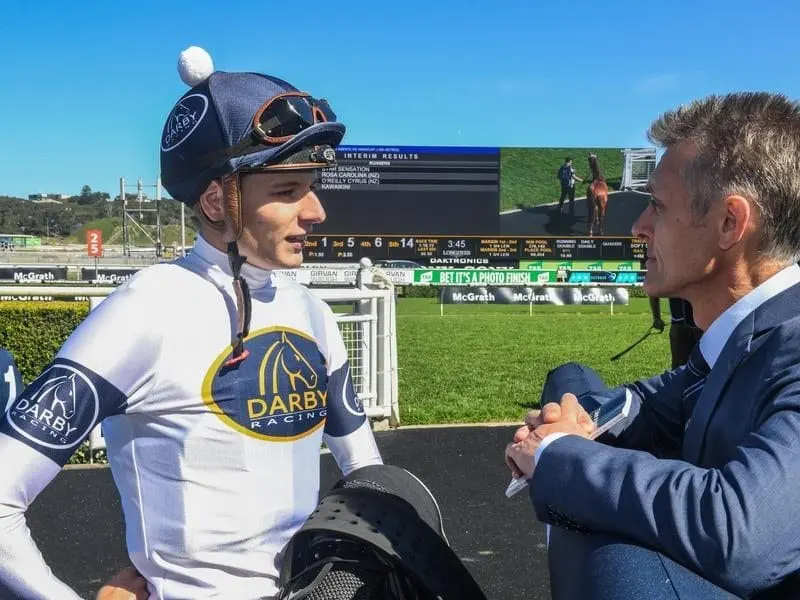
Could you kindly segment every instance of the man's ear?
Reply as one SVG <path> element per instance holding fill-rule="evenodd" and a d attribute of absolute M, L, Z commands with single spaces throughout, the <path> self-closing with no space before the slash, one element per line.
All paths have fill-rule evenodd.
<path fill-rule="evenodd" d="M 226 216 L 225 203 L 222 187 L 217 180 L 213 180 L 199 198 L 198 206 L 210 222 L 214 223 L 220 223 L 224 221 Z"/>
<path fill-rule="evenodd" d="M 742 196 L 738 195 L 729 195 L 722 200 L 724 204 L 722 217 L 719 228 L 719 246 L 724 250 L 728 250 L 740 242 L 746 233 L 754 227 L 754 213 L 752 209 L 751 202 Z"/>

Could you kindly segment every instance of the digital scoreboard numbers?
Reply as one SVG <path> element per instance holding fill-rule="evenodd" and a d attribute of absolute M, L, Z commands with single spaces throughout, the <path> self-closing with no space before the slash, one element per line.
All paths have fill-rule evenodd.
<path fill-rule="evenodd" d="M 514 237 L 464 236 L 459 237 L 399 235 L 371 236 L 310 235 L 306 244 L 306 258 L 312 261 L 331 261 L 358 262 L 363 256 L 374 260 L 399 260 L 414 261 L 423 264 L 447 264 L 448 259 L 454 264 L 474 259 L 477 264 L 491 264 L 495 262 L 529 260 L 617 260 L 643 261 L 646 257 L 646 243 L 632 238 Z"/>
<path fill-rule="evenodd" d="M 478 256 L 493 259 L 503 259 L 519 257 L 519 238 L 487 238 L 479 238 Z"/>

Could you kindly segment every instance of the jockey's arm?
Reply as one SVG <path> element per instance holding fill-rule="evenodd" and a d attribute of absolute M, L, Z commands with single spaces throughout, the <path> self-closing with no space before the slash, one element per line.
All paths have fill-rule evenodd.
<path fill-rule="evenodd" d="M 12 597 L 40 600 L 73 600 L 81 598 L 57 577 L 49 568 L 31 537 L 25 518 L 25 512 L 30 504 L 61 470 L 61 466 L 33 448 L 5 433 L 0 433 L 0 460 L 4 467 L 0 470 L 0 596 L 7 597 L 1 592 L 10 592 Z"/>
<path fill-rule="evenodd" d="M 331 350 L 329 362 L 331 366 L 327 389 L 328 398 L 326 423 L 324 433 L 324 440 L 345 477 L 353 470 L 372 464 L 383 464 L 365 409 L 354 388 L 346 349 L 336 322 L 329 307 L 325 307 L 326 319 L 326 328 Z"/>
<path fill-rule="evenodd" d="M 0 565 L 0 594 L 10 591 L 13 597 L 34 600 L 76 600 L 80 597 L 55 575 L 45 561 L 31 535 L 25 517 L 27 509 L 56 476 L 90 434 L 105 418 L 125 412 L 140 394 L 146 394 L 159 354 L 160 336 L 153 328 L 141 328 L 142 315 L 154 311 L 151 303 L 139 300 L 132 306 L 134 292 L 129 288 L 123 291 L 119 289 L 92 311 L 70 336 L 49 366 L 19 394 L 0 418 Z"/>

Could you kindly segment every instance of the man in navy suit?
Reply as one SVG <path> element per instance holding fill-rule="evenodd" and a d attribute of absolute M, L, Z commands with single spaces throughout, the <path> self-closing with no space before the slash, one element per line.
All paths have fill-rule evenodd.
<path fill-rule="evenodd" d="M 551 589 L 554 599 L 645 599 L 800 598 L 800 270 L 796 264 L 800 255 L 800 106 L 779 95 L 757 93 L 711 97 L 666 113 L 652 125 L 648 137 L 666 150 L 650 180 L 651 202 L 634 225 L 633 234 L 647 242 L 648 256 L 644 291 L 651 297 L 682 297 L 691 303 L 696 324 L 704 331 L 687 364 L 653 377 L 626 384 L 633 394 L 636 408 L 623 424 L 593 441 L 579 399 L 604 387 L 596 372 L 571 362 L 550 372 L 543 394 L 541 412 L 531 412 L 506 449 L 506 459 L 515 476 L 525 476 L 537 519 L 549 525 L 549 558 Z"/>

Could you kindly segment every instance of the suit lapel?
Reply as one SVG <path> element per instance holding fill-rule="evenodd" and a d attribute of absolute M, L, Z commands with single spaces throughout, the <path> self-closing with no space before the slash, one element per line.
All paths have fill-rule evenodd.
<path fill-rule="evenodd" d="M 712 415 L 736 369 L 750 352 L 753 339 L 760 336 L 784 322 L 800 314 L 800 284 L 796 284 L 768 300 L 741 321 L 730 337 L 709 375 L 686 428 L 683 445 L 684 457 L 688 461 L 698 465 L 702 455 L 707 429 Z"/>
<path fill-rule="evenodd" d="M 739 324 L 728 339 L 711 371 L 689 419 L 683 438 L 683 452 L 685 459 L 692 463 L 699 464 L 703 449 L 709 422 L 734 372 L 750 350 L 750 342 L 753 338 L 754 313 L 748 315 Z"/>
<path fill-rule="evenodd" d="M 738 325 L 729 339 L 711 371 L 701 392 L 686 428 L 684 436 L 684 455 L 688 461 L 697 464 L 700 460 L 703 450 L 705 435 L 710 419 L 736 368 L 744 359 L 750 348 L 750 343 L 753 337 L 754 319 L 754 314 L 750 314 Z"/>

